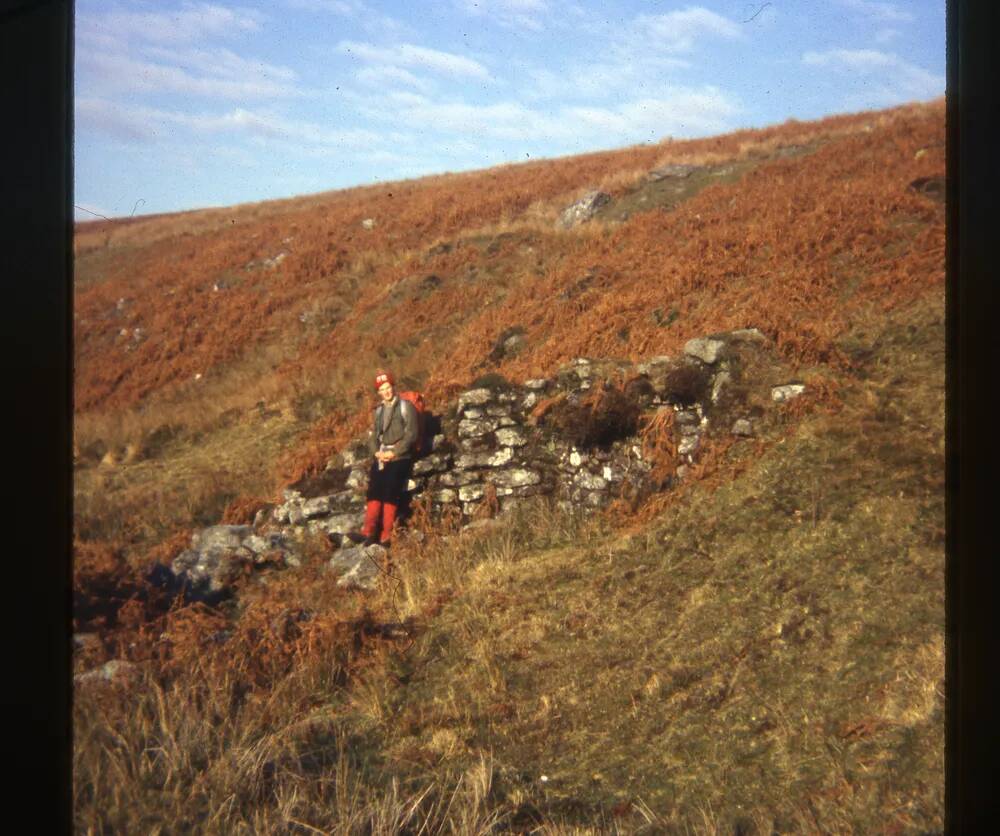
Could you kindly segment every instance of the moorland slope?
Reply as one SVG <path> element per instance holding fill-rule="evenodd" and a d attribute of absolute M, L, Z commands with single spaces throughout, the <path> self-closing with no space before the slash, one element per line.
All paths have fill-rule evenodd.
<path fill-rule="evenodd" d="M 929 832 L 941 829 L 943 812 L 943 344 L 944 212 L 933 185 L 944 175 L 944 104 L 937 102 L 885 111 L 347 190 L 282 201 L 77 226 L 75 340 L 75 621 L 80 671 L 115 657 L 136 664 L 129 679 L 106 689 L 81 689 L 75 702 L 75 809 L 81 832 L 206 828 L 212 832 L 475 832 L 500 821 L 516 829 L 676 830 Z M 766 435 L 707 451 L 707 463 L 684 488 L 615 516 L 563 517 L 548 508 L 457 539 L 428 528 L 422 542 L 400 542 L 385 587 L 368 596 L 337 590 L 323 574 L 321 542 L 303 568 L 245 590 L 235 611 L 169 602 L 144 580 L 150 564 L 177 555 L 198 525 L 247 521 L 286 484 L 319 471 L 367 422 L 372 368 L 385 365 L 439 408 L 485 373 L 516 380 L 545 376 L 576 356 L 641 360 L 678 352 L 692 336 L 756 326 L 811 389 Z M 559 211 L 592 188 L 613 198 L 588 223 L 562 230 Z M 683 178 L 649 176 L 668 163 L 697 167 Z"/>

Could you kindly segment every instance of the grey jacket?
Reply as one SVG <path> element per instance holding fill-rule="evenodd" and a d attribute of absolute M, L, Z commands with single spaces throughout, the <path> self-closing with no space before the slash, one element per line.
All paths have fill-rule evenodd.
<path fill-rule="evenodd" d="M 373 429 L 370 441 L 370 448 L 372 455 L 381 448 L 392 450 L 396 459 L 410 458 L 412 454 L 412 447 L 417 438 L 418 430 L 417 412 L 413 404 L 397 395 L 387 406 L 391 411 L 388 427 L 383 431 L 382 426 L 383 412 L 387 404 L 381 403 L 375 408 Z"/>

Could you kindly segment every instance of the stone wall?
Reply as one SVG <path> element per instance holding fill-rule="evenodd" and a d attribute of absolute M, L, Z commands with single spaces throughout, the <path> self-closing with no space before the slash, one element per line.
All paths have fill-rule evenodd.
<path fill-rule="evenodd" d="M 415 462 L 409 486 L 411 502 L 423 502 L 433 517 L 447 513 L 467 524 L 489 503 L 491 513 L 502 513 L 531 497 L 547 495 L 565 507 L 603 508 L 617 498 L 635 498 L 672 487 L 698 459 L 706 433 L 753 436 L 769 405 L 802 395 L 805 386 L 790 379 L 764 336 L 754 328 L 689 340 L 681 357 L 656 357 L 640 364 L 579 358 L 549 377 L 516 384 L 489 375 L 464 392 L 442 415 L 429 452 Z M 187 588 L 216 592 L 235 574 L 234 560 L 255 567 L 284 556 L 286 563 L 296 563 L 295 543 L 308 533 L 326 536 L 339 550 L 330 565 L 346 579 L 364 576 L 355 586 L 374 583 L 377 562 L 346 537 L 362 527 L 369 459 L 364 437 L 334 456 L 324 472 L 285 488 L 282 502 L 259 513 L 252 527 L 217 526 L 195 535 L 191 548 L 175 560 L 171 569 Z M 670 473 L 655 472 L 640 431 L 658 416 L 670 430 L 675 466 Z"/>

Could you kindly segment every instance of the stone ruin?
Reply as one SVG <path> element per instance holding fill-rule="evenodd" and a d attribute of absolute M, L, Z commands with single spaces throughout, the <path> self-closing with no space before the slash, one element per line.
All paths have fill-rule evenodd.
<path fill-rule="evenodd" d="M 549 497 L 564 508 L 602 509 L 617 499 L 634 502 L 683 480 L 698 459 L 706 433 L 752 437 L 767 414 L 766 405 L 784 402 L 805 392 L 805 385 L 789 380 L 765 336 L 756 329 L 742 329 L 688 341 L 681 357 L 659 356 L 641 364 L 580 358 L 562 368 L 552 377 L 515 384 L 491 374 L 481 379 L 442 414 L 431 418 L 433 433 L 429 451 L 415 461 L 409 487 L 409 505 L 420 503 L 433 519 L 447 515 L 464 526 L 484 517 L 502 514 L 537 496 Z M 322 472 L 286 487 L 282 503 L 261 509 L 252 526 L 214 526 L 194 534 L 192 546 L 170 564 L 167 580 L 194 599 L 209 600 L 225 596 L 234 579 L 251 567 L 299 565 L 298 549 L 306 536 L 323 536 L 335 547 L 329 565 L 341 586 L 371 588 L 378 578 L 381 546 L 359 547 L 349 538 L 363 523 L 369 457 L 366 438 L 358 439 L 336 455 Z M 641 429 L 659 415 L 671 429 L 674 466 L 668 474 L 658 470 L 644 445 Z"/>

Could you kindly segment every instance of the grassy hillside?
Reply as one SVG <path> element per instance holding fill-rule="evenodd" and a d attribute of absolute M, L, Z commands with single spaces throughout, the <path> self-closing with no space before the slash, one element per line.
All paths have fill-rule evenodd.
<path fill-rule="evenodd" d="M 518 831 L 932 832 L 943 829 L 943 206 L 908 184 L 944 173 L 944 106 L 940 103 L 806 123 L 223 209 L 78 226 L 76 316 L 76 626 L 99 637 L 77 656 L 80 669 L 112 657 L 141 662 L 138 679 L 112 688 L 80 690 L 75 705 L 75 807 L 81 833 L 205 829 L 214 832 L 474 832 L 500 821 Z M 790 404 L 763 437 L 715 446 L 695 482 L 629 513 L 571 520 L 546 510 L 456 538 L 434 529 L 394 550 L 393 575 L 373 598 L 338 590 L 321 571 L 325 546 L 316 542 L 306 567 L 243 588 L 238 612 L 171 605 L 141 581 L 143 568 L 180 550 L 193 526 L 244 518 L 288 481 L 317 469 L 364 424 L 374 366 L 388 365 L 438 406 L 485 371 L 520 379 L 548 374 L 574 356 L 640 358 L 676 352 L 694 335 L 753 325 L 761 329 L 820 396 Z M 595 221 L 569 232 L 555 229 L 560 208 L 593 186 L 616 198 Z M 680 161 L 705 167 L 669 188 L 645 177 L 650 168 Z M 524 329 L 525 347 L 511 357 L 494 349 L 511 328 Z"/>

